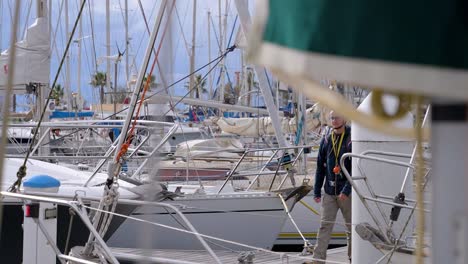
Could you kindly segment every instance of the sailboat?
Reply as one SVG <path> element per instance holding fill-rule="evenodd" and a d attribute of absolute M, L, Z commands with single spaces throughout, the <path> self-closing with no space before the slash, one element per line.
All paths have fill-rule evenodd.
<path fill-rule="evenodd" d="M 284 211 L 285 206 L 278 194 L 281 190 L 275 192 L 267 191 L 243 191 L 234 189 L 230 184 L 229 178 L 220 186 L 205 186 L 194 188 L 190 186 L 170 186 L 167 193 L 162 190 L 159 184 L 144 185 L 137 187 L 132 184 L 120 183 L 119 194 L 121 198 L 145 202 L 148 194 L 152 194 L 151 201 L 159 201 L 167 198 L 166 194 L 177 194 L 170 203 L 186 212 L 191 222 L 202 232 L 234 240 L 238 243 L 265 248 L 271 248 L 274 241 L 287 216 Z M 24 179 L 18 181 L 26 180 L 36 174 L 46 174 L 61 182 L 57 195 L 38 191 L 31 192 L 21 188 L 17 190 L 20 195 L 9 195 L 5 191 L 16 179 L 16 166 L 21 165 L 22 160 L 6 159 L 8 164 L 2 174 L 6 175 L 2 188 L 4 196 L 15 197 L 8 201 L 8 205 L 13 206 L 16 214 L 21 214 L 23 202 L 21 198 L 21 194 L 32 194 L 27 199 L 47 199 L 47 197 L 60 197 L 66 199 L 81 199 L 89 201 L 106 194 L 107 190 L 103 190 L 102 182 L 110 179 L 102 174 L 94 178 L 93 183 L 85 180 L 86 173 L 66 169 L 60 166 L 32 160 L 27 161 L 28 169 Z M 109 232 L 106 238 L 111 245 L 120 247 L 139 246 L 130 242 L 135 241 L 136 227 L 130 218 L 122 220 L 115 217 L 109 224 Z M 148 205 L 134 206 L 121 216 L 125 217 L 129 216 L 143 220 L 170 221 L 176 226 L 180 224 L 173 219 L 172 213 L 153 209 L 153 205 L 149 201 Z M 144 246 L 149 247 L 193 248 L 193 244 L 185 236 L 169 235 L 157 230 L 158 235 L 150 236 L 150 243 Z M 153 30 L 152 35 L 153 43 L 148 46 L 146 58 L 148 61 L 157 31 Z M 145 67 L 140 72 L 138 87 L 141 86 Z M 169 7 L 165 2 L 161 6 L 160 15 Z M 130 112 L 127 116 L 126 122 L 130 123 L 133 116 Z M 258 235 L 251 236 L 251 228 L 255 229 Z M 136 91 L 131 103 L 136 103 Z M 154 197 L 155 192 L 164 195 Z M 66 227 L 62 224 L 58 230 Z M 110 166 L 109 175 L 113 173 Z M 91 212 L 97 208 L 90 207 Z M 121 144 L 124 136 L 120 136 Z M 11 218 L 13 222 L 19 218 Z M 114 212 L 119 214 L 119 208 Z M 226 241 L 221 244 L 226 247 Z M 85 182 L 93 184 L 87 186 Z M 159 24 L 157 20 L 155 27 Z"/>

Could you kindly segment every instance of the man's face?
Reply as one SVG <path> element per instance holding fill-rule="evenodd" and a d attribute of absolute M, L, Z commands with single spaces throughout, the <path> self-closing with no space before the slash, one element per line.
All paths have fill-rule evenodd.
<path fill-rule="evenodd" d="M 333 128 L 339 128 L 343 126 L 344 125 L 344 121 L 343 117 L 333 112 L 330 115 L 331 123 Z"/>

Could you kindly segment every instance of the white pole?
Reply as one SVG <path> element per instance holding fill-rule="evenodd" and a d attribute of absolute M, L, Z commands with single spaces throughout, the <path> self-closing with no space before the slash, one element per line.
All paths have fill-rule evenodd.
<path fill-rule="evenodd" d="M 259 82 L 260 89 L 263 95 L 266 106 L 269 113 L 278 143 L 279 147 L 287 147 L 287 143 L 284 136 L 282 132 L 281 125 L 279 118 L 279 113 L 278 108 L 274 103 L 272 94 L 271 90 L 268 86 L 268 82 L 264 67 L 254 66 L 255 71 Z M 238 13 L 240 21 L 241 26 L 245 36 L 248 37 L 248 28 L 250 27 L 251 23 L 250 13 L 249 12 L 247 2 L 244 0 L 236 0 L 235 3 Z"/>
<path fill-rule="evenodd" d="M 12 96 L 14 76 L 15 70 L 15 63 L 16 47 L 15 42 L 17 31 L 13 29 L 17 27 L 19 21 L 20 13 L 20 1 L 17 1 L 14 9 L 13 24 L 12 29 L 10 33 L 10 47 L 8 61 L 9 68 L 8 73 L 6 85 L 6 90 L 4 94 L 5 98 L 2 111 L 4 112 L 2 114 L 3 118 L 2 125 L 0 129 L 2 135 L 7 135 L 7 131 L 9 122 L 10 108 L 10 102 L 9 98 Z M 0 184 L 4 183 L 3 182 L 4 162 L 5 161 L 4 157 L 6 152 L 7 136 L 2 136 L 0 139 Z M 0 208 L 0 230 L 2 226 L 1 223 L 3 218 L 2 215 L 3 208 Z"/>
<path fill-rule="evenodd" d="M 0 53 L 2 50 L 2 34 L 3 22 L 2 24 L 3 18 L 3 1 L 0 1 Z"/>
<path fill-rule="evenodd" d="M 77 98 L 76 96 L 77 109 L 79 112 L 82 108 L 82 102 L 81 97 L 82 99 L 81 90 L 81 70 L 82 62 L 81 53 L 82 51 L 81 44 L 83 40 L 82 22 L 82 18 L 81 16 L 79 22 L 78 39 L 78 43 L 77 41 L 78 48 L 77 77 Z M 83 1 L 84 0 L 80 0 L 80 6 L 82 5 Z"/>
<path fill-rule="evenodd" d="M 210 24 L 211 18 L 211 13 L 212 12 L 208 11 L 208 15 L 207 19 L 208 19 L 207 23 L 208 29 L 208 61 L 212 62 L 211 61 L 211 28 Z M 213 87 L 212 89 L 213 81 L 213 77 L 211 73 L 210 73 L 208 77 L 209 79 L 209 96 L 208 100 L 211 100 L 213 95 Z"/>
<path fill-rule="evenodd" d="M 67 52 L 65 64 L 66 68 L 66 83 L 64 84 L 66 96 L 68 110 L 71 106 L 71 84 L 70 77 L 71 75 L 70 70 L 71 72 L 70 65 L 70 52 Z M 66 40 L 68 40 L 70 36 L 69 27 L 69 13 L 68 0 L 64 0 L 65 16 L 65 30 Z"/>
<path fill-rule="evenodd" d="M 150 57 L 152 52 L 152 48 L 155 42 L 158 31 L 161 24 L 162 19 L 165 9 L 167 5 L 168 1 L 163 1 L 158 12 L 155 24 L 153 29 L 151 32 L 149 43 L 147 47 L 143 62 L 139 71 L 137 80 L 136 85 L 137 88 L 142 86 L 143 80 L 145 76 L 147 67 L 149 63 Z M 124 131 L 121 132 L 125 134 L 125 129 L 129 127 L 132 118 L 132 114 L 135 108 L 137 97 L 138 89 L 135 89 L 131 100 L 124 126 L 123 125 Z M 126 135 L 121 135 L 118 142 L 117 149 L 119 150 L 126 139 Z M 118 151 L 116 151 L 114 157 L 114 163 L 117 164 L 118 162 L 117 157 L 118 159 Z M 114 173 L 109 170 L 109 179 L 112 179 Z"/>
<path fill-rule="evenodd" d="M 279 90 L 280 82 L 278 79 L 277 82 L 274 83 L 276 87 L 275 86 L 276 90 L 275 88 L 276 92 L 276 105 L 278 108 L 280 104 L 279 99 Z"/>
<path fill-rule="evenodd" d="M 128 92 L 130 89 L 130 84 L 129 86 L 130 81 L 129 68 L 129 44 L 128 25 L 128 0 L 125 0 L 125 62 L 126 62 L 125 66 L 126 86 Z"/>
<path fill-rule="evenodd" d="M 359 154 L 367 150 L 373 150 L 389 152 L 410 154 L 414 145 L 413 139 L 397 138 L 369 130 L 354 122 L 352 122 L 351 127 L 352 153 Z M 368 178 L 368 182 L 376 194 L 395 195 L 400 191 L 401 185 L 407 168 L 402 167 L 388 166 L 382 163 L 368 162 L 362 162 L 362 168 L 363 172 Z M 377 249 L 370 243 L 359 236 L 353 227 L 351 236 L 352 244 L 352 257 L 353 263 L 374 263 L 382 257 L 383 253 Z M 352 222 L 353 226 L 362 223 L 367 222 L 375 226 L 375 222 L 355 191 L 352 191 Z M 392 125 L 401 128 L 413 128 L 413 117 L 408 113 L 402 118 L 392 122 Z M 390 111 L 396 109 L 398 102 L 395 98 L 384 96 L 383 101 L 384 107 Z M 373 114 L 370 97 L 370 94 L 361 104 L 358 109 L 364 113 Z M 382 223 L 387 223 L 391 220 L 381 216 L 376 205 L 369 205 L 377 220 Z M 352 171 L 355 176 L 361 175 L 357 159 L 352 158 Z M 409 216 L 409 210 L 402 210 L 399 219 L 399 223 L 407 220 Z M 411 191 L 412 186 L 407 186 L 404 190 L 407 199 L 415 198 Z M 361 190 L 367 192 L 366 184 L 362 181 L 355 181 L 356 186 Z M 408 227 L 403 234 L 403 239 L 410 235 L 412 230 Z M 408 159 L 401 159 L 398 161 L 408 162 Z M 398 230 L 399 237 L 401 230 Z"/>
<path fill-rule="evenodd" d="M 222 51 L 226 49 L 226 44 L 227 44 L 226 40 L 227 24 L 228 1 L 226 0 L 225 1 L 225 12 L 223 20 L 223 25 L 220 30 L 220 37 L 221 49 Z M 220 64 L 220 67 L 222 67 L 221 76 L 221 94 L 222 98 L 221 102 L 224 103 L 225 97 L 224 99 L 225 93 L 225 78 L 227 73 L 226 62 L 225 57 L 223 57 Z M 220 12 L 220 21 L 221 19 L 222 14 Z M 231 89 L 233 88 L 231 83 L 230 85 L 229 83 Z"/>
<path fill-rule="evenodd" d="M 196 12 L 197 0 L 193 0 L 193 12 L 192 31 L 192 42 L 191 46 L 190 63 L 190 73 L 193 73 L 195 69 L 195 50 L 196 30 Z M 189 83 L 190 95 L 193 99 L 194 97 L 194 93 L 195 93 L 193 89 L 195 84 L 194 83 L 194 74 L 191 74 Z"/>
<path fill-rule="evenodd" d="M 219 51 L 219 55 L 221 55 L 223 51 L 223 45 L 221 37 L 223 35 L 222 30 L 222 18 L 221 20 L 222 13 L 221 4 L 221 0 L 218 0 L 218 14 L 219 32 L 219 38 L 220 44 Z"/>
<path fill-rule="evenodd" d="M 432 105 L 431 143 L 432 163 L 432 220 L 432 255 L 432 263 L 468 263 L 468 205 L 467 201 L 468 175 L 467 156 L 468 142 L 465 138 L 468 134 L 468 103 L 449 103 L 440 101 Z"/>
<path fill-rule="evenodd" d="M 299 99 L 298 99 L 300 107 L 301 112 L 299 113 L 301 114 L 303 118 L 302 131 L 301 135 L 297 135 L 303 138 L 302 145 L 308 145 L 308 140 L 307 135 L 308 129 L 306 119 L 307 121 L 307 115 L 306 117 L 307 111 L 307 103 L 306 98 L 302 92 L 298 94 Z M 307 154 L 303 152 L 303 160 L 302 158 L 303 164 L 303 169 L 304 175 L 307 175 Z"/>
<path fill-rule="evenodd" d="M 219 30 L 220 52 L 219 50 L 220 56 L 222 53 L 224 48 L 223 39 L 222 15 L 221 6 L 221 0 L 218 0 L 218 9 L 219 15 L 218 19 L 219 25 Z M 219 97 L 220 102 L 224 104 L 224 59 L 220 62 L 219 67 L 221 68 L 220 75 L 221 75 L 220 82 L 220 87 L 218 87 Z M 220 115 L 222 115 L 221 111 L 220 110 Z"/>
<path fill-rule="evenodd" d="M 106 0 L 106 58 L 107 56 L 106 63 L 106 74 L 107 78 L 106 79 L 106 83 L 107 91 L 110 92 L 111 90 L 111 85 L 110 81 L 111 77 L 111 72 L 110 74 L 111 69 L 110 52 L 111 54 L 110 43 L 111 39 L 110 38 L 110 0 Z M 107 96 L 105 96 L 105 100 L 107 103 Z"/>
<path fill-rule="evenodd" d="M 51 23 L 52 19 L 52 0 L 49 0 L 48 6 L 46 7 L 48 7 L 47 14 L 49 26 L 49 34 L 52 34 L 52 21 Z M 1 3 L 0 5 L 0 11 L 1 9 Z M 50 42 L 51 46 L 49 47 L 52 47 L 52 45 Z M 1 36 L 1 31 L 0 34 Z M 1 40 L 0 42 L 1 44 Z M 0 49 L 1 51 L 1 47 Z"/>
<path fill-rule="evenodd" d="M 39 93 L 40 93 L 39 97 L 40 99 L 38 104 L 37 105 L 41 111 L 49 94 L 49 88 L 50 90 L 49 84 L 44 84 L 46 85 L 39 85 Z M 46 0 L 37 0 L 36 3 L 37 8 L 36 13 L 37 11 L 37 17 L 45 17 L 47 14 L 47 4 Z M 49 137 L 43 134 L 48 134 L 49 130 L 48 129 L 40 128 L 39 133 L 39 137 L 45 136 L 44 143 L 48 143 L 49 141 Z M 50 149 L 48 145 L 41 147 L 39 150 L 40 155 L 49 155 Z M 43 116 L 43 121 L 47 122 L 49 120 L 49 116 L 47 114 Z M 47 34 L 50 36 L 50 30 Z M 50 17 L 46 17 L 49 19 L 50 21 Z"/>

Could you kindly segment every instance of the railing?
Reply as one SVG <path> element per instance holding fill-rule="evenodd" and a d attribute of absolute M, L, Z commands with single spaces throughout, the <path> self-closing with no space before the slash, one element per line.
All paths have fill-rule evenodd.
<path fill-rule="evenodd" d="M 399 153 L 377 151 L 373 150 L 369 150 L 359 154 L 345 153 L 340 160 L 340 165 L 345 176 L 355 192 L 370 215 L 379 230 L 390 243 L 390 240 L 381 223 L 373 213 L 367 201 L 371 201 L 375 203 L 378 210 L 385 222 L 388 231 L 390 225 L 387 220 L 387 218 L 381 205 L 384 204 L 393 206 L 399 208 L 403 208 L 411 210 L 414 210 L 416 202 L 414 200 L 406 199 L 405 202 L 411 203 L 411 205 L 397 203 L 387 200 L 392 200 L 394 198 L 377 194 L 368 182 L 368 178 L 363 169 L 361 163 L 362 160 L 368 160 L 405 168 L 410 169 L 414 169 L 414 167 L 411 163 L 398 161 L 389 159 L 370 156 L 368 155 L 375 155 L 396 157 L 405 158 L 411 158 L 411 155 Z M 346 168 L 344 163 L 347 158 L 357 159 L 356 163 L 360 176 L 351 176 Z M 364 195 L 362 191 L 355 181 L 363 181 L 370 195 Z M 402 185 L 401 190 L 403 190 L 407 180 L 408 173 L 405 174 Z M 426 212 L 431 212 L 427 210 L 423 210 Z M 426 173 L 426 177 L 429 171 Z"/>
<path fill-rule="evenodd" d="M 72 120 L 74 121 L 50 122 L 42 123 L 41 125 L 46 131 L 41 138 L 39 138 L 33 148 L 32 155 L 35 159 L 71 160 L 87 160 L 98 159 L 102 157 L 98 155 L 93 156 L 87 155 L 79 156 L 74 154 L 76 154 L 83 150 L 87 150 L 88 146 L 83 146 L 84 140 L 80 142 L 79 146 L 67 146 L 53 145 L 53 149 L 72 150 L 76 152 L 71 155 L 34 155 L 39 148 L 57 141 L 61 139 L 66 139 L 75 135 L 78 130 L 83 129 L 89 130 L 90 129 L 105 128 L 109 129 L 114 128 L 122 128 L 123 120 Z M 169 130 L 173 132 L 176 124 L 167 122 L 143 120 L 137 120 L 136 128 L 154 130 L 165 126 L 173 127 Z M 132 152 L 129 156 L 133 156 L 136 154 L 145 155 L 149 155 L 149 152 L 142 150 L 142 148 L 148 140 L 151 133 L 147 137 L 142 137 L 142 141 L 137 144 L 134 148 L 129 148 Z M 63 135 L 56 139 L 51 139 L 49 137 L 51 129 L 60 129 L 75 130 L 67 135 Z M 10 127 L 25 128 L 33 128 L 36 123 L 29 123 L 25 124 L 19 123 L 10 125 Z M 10 154 L 6 157 L 13 158 L 25 158 L 25 153 L 17 152 L 20 154 Z M 106 145 L 98 146 L 106 150 L 109 146 L 108 142 L 99 142 Z M 90 153 L 95 153 L 96 147 L 93 145 L 91 150 L 94 150 Z M 45 141 L 50 139 L 50 142 L 45 142 Z M 76 143 L 80 141 L 72 141 Z M 145 157 L 137 157 L 141 159 Z M 91 134 L 89 134 L 88 139 Z M 118 138 L 114 140 L 117 141 Z M 90 154 L 86 152 L 85 154 Z"/>
<path fill-rule="evenodd" d="M 45 197 L 15 193 L 2 191 L 0 194 L 6 197 L 16 198 L 22 200 L 38 201 L 43 202 L 53 203 L 69 207 L 78 215 L 85 225 L 95 237 L 98 244 L 102 249 L 105 256 L 112 263 L 119 263 L 117 259 L 113 256 L 111 250 L 110 250 L 89 219 L 87 214 L 85 210 L 81 207 L 80 207 L 78 202 L 74 201 L 68 201 L 55 198 Z M 66 264 L 63 260 L 65 255 L 61 253 L 51 236 L 43 226 L 37 221 L 39 227 L 51 246 L 55 252 L 61 263 Z M 81 261 L 81 263 L 88 263 L 90 262 L 85 262 Z"/>
<path fill-rule="evenodd" d="M 243 160 L 247 157 L 249 153 L 271 151 L 273 151 L 272 155 L 270 156 L 268 160 L 257 173 L 254 173 L 255 177 L 249 185 L 246 190 L 250 190 L 253 186 L 259 179 L 260 175 L 273 174 L 273 178 L 270 183 L 268 190 L 272 191 L 274 182 L 279 174 L 285 174 L 283 179 L 281 179 L 280 183 L 276 190 L 280 190 L 283 186 L 288 176 L 291 180 L 294 187 L 295 185 L 294 178 L 292 170 L 288 169 L 280 171 L 281 166 L 287 165 L 294 166 L 299 158 L 304 152 L 304 148 L 312 148 L 312 146 L 291 146 L 289 147 L 275 148 L 253 149 L 248 149 L 244 151 L 241 157 L 237 162 L 233 169 L 229 171 L 229 172 L 225 180 L 219 189 L 217 193 L 220 194 L 227 184 L 235 175 L 236 171 Z M 267 172 L 264 171 L 275 157 L 278 158 L 278 163 L 276 167 L 275 171 Z M 298 154 L 291 160 L 291 155 L 294 153 L 288 153 L 287 150 L 299 150 Z M 290 160 L 284 160 L 288 157 Z M 281 156 L 277 154 L 281 152 Z"/>
<path fill-rule="evenodd" d="M 67 196 L 50 193 L 45 196 L 38 195 L 41 193 L 28 194 L 24 194 L 1 191 L 0 196 L 15 198 L 22 200 L 45 202 L 66 206 L 73 210 L 83 222 L 93 235 L 102 252 L 106 258 L 106 260 L 112 263 L 119 263 L 119 262 L 91 222 L 86 211 L 83 200 L 90 201 L 100 201 L 99 197 L 91 198 L 92 197 L 82 198 L 77 195 L 77 200 L 70 201 L 63 198 L 73 198 Z M 201 235 L 184 215 L 176 206 L 164 203 L 132 200 L 124 199 L 119 199 L 119 204 L 134 205 L 140 206 L 147 205 L 161 207 L 174 211 L 184 223 L 190 233 L 194 235 L 204 248 L 217 263 L 222 263 L 217 256 Z M 60 251 L 51 236 L 43 226 L 40 221 L 36 221 L 41 231 L 44 235 L 53 249 L 61 263 L 65 264 L 64 260 L 69 260 L 78 263 L 83 263 L 88 264 L 93 262 L 65 255 Z M 171 260 L 171 263 L 188 263 L 183 261 Z"/>

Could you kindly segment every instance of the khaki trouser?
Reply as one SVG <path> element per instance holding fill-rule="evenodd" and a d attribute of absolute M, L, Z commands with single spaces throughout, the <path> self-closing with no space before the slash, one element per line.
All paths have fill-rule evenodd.
<path fill-rule="evenodd" d="M 314 249 L 314 253 L 313 258 L 326 260 L 326 252 L 328 247 L 332 232 L 335 222 L 338 210 L 340 209 L 346 224 L 348 230 L 347 235 L 348 251 L 348 255 L 351 259 L 351 197 L 349 197 L 343 201 L 339 201 L 338 196 L 332 195 L 324 194 L 322 198 L 321 213 L 321 224 L 320 228 L 318 232 L 316 245 Z M 318 263 L 325 263 L 323 262 L 315 262 Z"/>

